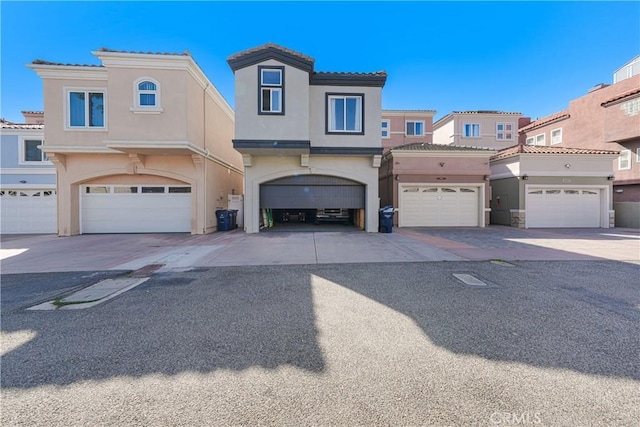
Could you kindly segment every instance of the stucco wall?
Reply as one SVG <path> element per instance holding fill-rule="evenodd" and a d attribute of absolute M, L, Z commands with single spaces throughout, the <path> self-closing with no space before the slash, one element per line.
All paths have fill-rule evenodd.
<path fill-rule="evenodd" d="M 422 114 L 407 112 L 406 114 L 394 113 L 390 114 L 383 110 L 381 120 L 390 120 L 390 138 L 386 139 L 381 139 L 384 152 L 391 148 L 410 143 L 422 143 L 429 144 L 433 142 L 433 114 Z M 419 121 L 424 122 L 424 136 L 406 136 L 406 121 Z"/>
<path fill-rule="evenodd" d="M 281 139 L 286 140 L 309 140 L 309 73 L 274 60 L 269 60 L 235 71 L 235 101 L 236 139 L 249 140 Z M 270 65 L 284 67 L 284 115 L 258 115 L 259 88 L 258 84 L 259 80 L 258 66 L 267 66 Z"/>
<path fill-rule="evenodd" d="M 433 130 L 433 142 L 439 144 L 444 144 L 448 145 L 454 143 L 454 138 L 455 128 L 454 119 L 448 121 L 441 124 L 438 128 Z"/>
<path fill-rule="evenodd" d="M 310 124 L 311 147 L 382 147 L 381 136 L 381 88 L 377 87 L 328 86 L 315 86 L 310 86 L 310 115 L 313 119 Z M 327 108 L 326 93 L 355 94 L 364 94 L 364 135 L 332 135 L 326 133 Z"/>

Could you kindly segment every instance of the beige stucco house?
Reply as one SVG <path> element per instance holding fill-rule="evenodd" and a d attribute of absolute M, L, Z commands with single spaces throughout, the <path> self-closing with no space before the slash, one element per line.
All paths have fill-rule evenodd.
<path fill-rule="evenodd" d="M 382 148 L 380 134 L 381 112 L 381 92 L 386 80 L 385 72 L 367 73 L 320 72 L 314 71 L 314 59 L 303 54 L 274 44 L 266 44 L 228 57 L 228 63 L 235 75 L 235 109 L 236 114 L 234 148 L 242 153 L 245 175 L 245 230 L 249 233 L 259 232 L 264 211 L 291 210 L 295 212 L 328 208 L 346 211 L 355 225 L 369 232 L 378 232 L 378 169 L 381 160 Z"/>
<path fill-rule="evenodd" d="M 188 53 L 178 54 L 125 52 L 102 49 L 92 53 L 101 61 L 99 65 L 64 64 L 37 60 L 28 65 L 42 78 L 44 89 L 44 107 L 47 119 L 43 150 L 57 168 L 58 234 L 62 236 L 90 233 L 186 232 L 201 234 L 217 230 L 215 210 L 227 208 L 228 195 L 243 193 L 242 158 L 233 148 L 234 112 Z"/>
<path fill-rule="evenodd" d="M 482 147 L 498 150 L 510 147 L 518 143 L 518 128 L 524 123 L 528 123 L 529 118 L 523 118 L 521 113 L 511 112 L 481 110 L 479 111 L 454 111 L 437 120 L 433 125 L 433 143 L 437 144 Z"/>

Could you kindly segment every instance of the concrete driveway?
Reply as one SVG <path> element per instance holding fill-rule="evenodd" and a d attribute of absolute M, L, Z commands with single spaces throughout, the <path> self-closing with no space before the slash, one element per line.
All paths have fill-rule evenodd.
<path fill-rule="evenodd" d="M 187 269 L 201 267 L 259 265 L 449 261 L 482 260 L 610 260 L 640 263 L 640 231 L 632 229 L 519 229 L 501 226 L 491 226 L 486 228 L 394 228 L 392 233 L 366 233 L 358 231 L 328 232 L 275 232 L 248 234 L 238 230 L 195 236 L 184 234 L 125 234 L 85 235 L 63 238 L 51 235 L 2 236 L 2 248 L 0 254 L 2 274 L 44 272 L 115 270 L 134 270 L 150 264 L 163 264 L 163 270 Z"/>

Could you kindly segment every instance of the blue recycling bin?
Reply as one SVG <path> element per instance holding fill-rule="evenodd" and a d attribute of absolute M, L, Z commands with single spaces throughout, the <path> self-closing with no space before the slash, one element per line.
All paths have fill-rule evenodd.
<path fill-rule="evenodd" d="M 227 231 L 231 230 L 231 214 L 229 210 L 216 210 L 217 226 L 217 231 Z"/>
<path fill-rule="evenodd" d="M 391 206 L 386 206 L 380 209 L 379 214 L 379 232 L 384 233 L 392 233 L 393 222 L 394 212 L 394 208 Z"/>

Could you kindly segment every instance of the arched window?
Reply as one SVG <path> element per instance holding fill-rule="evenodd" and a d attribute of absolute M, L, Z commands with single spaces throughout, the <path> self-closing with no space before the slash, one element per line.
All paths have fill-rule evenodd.
<path fill-rule="evenodd" d="M 138 106 L 143 107 L 158 107 L 157 98 L 157 84 L 151 81 L 145 80 L 137 83 L 137 92 Z"/>

